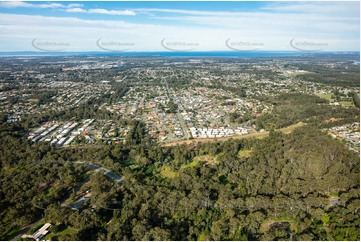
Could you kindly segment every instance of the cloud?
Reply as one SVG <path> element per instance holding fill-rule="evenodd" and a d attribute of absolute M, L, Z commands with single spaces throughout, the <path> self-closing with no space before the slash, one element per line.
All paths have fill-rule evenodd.
<path fill-rule="evenodd" d="M 27 2 L 15 1 L 9 1 L 7 2 L 0 2 L 0 7 L 9 8 L 25 7 L 28 8 L 62 8 L 66 7 L 62 4 L 56 3 L 48 3 L 36 4 L 32 4 Z"/>
<path fill-rule="evenodd" d="M 97 9 L 88 9 L 88 10 L 80 8 L 69 8 L 64 11 L 71 13 L 80 13 L 97 14 L 116 15 L 120 15 L 133 16 L 137 14 L 133 11 L 127 10 L 115 10 Z"/>
<path fill-rule="evenodd" d="M 114 10 L 98 9 L 90 9 L 85 12 L 90 13 L 100 14 L 115 15 L 126 15 L 133 16 L 137 14 L 133 11 L 127 10 Z"/>
<path fill-rule="evenodd" d="M 78 8 L 83 7 L 83 4 L 69 4 L 68 3 L 67 8 Z"/>
<path fill-rule="evenodd" d="M 326 4 L 322 2 L 284 2 L 275 2 L 267 3 L 262 7 L 251 12 L 264 12 L 268 10 L 274 13 L 287 13 L 310 14 L 316 14 L 314 13 L 323 14 L 333 15 L 335 14 L 339 16 L 350 16 L 350 14 L 359 18 L 360 14 L 359 10 L 360 4 L 358 1 L 342 2 L 335 2 L 331 1 Z M 131 10 L 143 13 L 166 13 L 183 15 L 204 16 L 240 16 L 245 12 L 239 11 L 205 11 L 197 10 L 177 9 L 155 8 L 136 8 Z"/>
<path fill-rule="evenodd" d="M 73 13 L 86 13 L 87 11 L 81 8 L 69 8 L 65 10 L 66 12 Z"/>
<path fill-rule="evenodd" d="M 350 16 L 350 14 L 354 16 L 360 16 L 359 8 L 360 4 L 357 0 L 353 2 L 350 2 L 346 4 L 343 2 L 332 2 L 325 4 L 321 2 L 296 2 L 292 3 L 282 2 L 276 2 L 270 3 L 265 5 L 262 9 L 266 10 L 270 10 L 280 12 L 286 12 L 291 13 L 289 12 L 300 13 L 310 13 L 329 14 L 333 14 Z"/>
<path fill-rule="evenodd" d="M 169 13 L 174 14 L 189 15 L 208 16 L 236 16 L 241 14 L 240 12 L 222 11 L 201 11 L 195 10 L 175 9 L 169 9 L 151 8 L 139 8 L 135 9 L 131 9 L 137 12 L 148 13 L 146 14 L 153 13 Z"/>
<path fill-rule="evenodd" d="M 31 4 L 19 1 L 8 1 L 6 2 L 0 2 L 0 7 L 7 8 L 26 7 L 30 7 L 34 4 Z"/>
<path fill-rule="evenodd" d="M 195 26 L 228 29 L 238 29 L 240 33 L 252 33 L 258 35 L 266 33 L 270 36 L 285 35 L 289 34 L 293 35 L 310 37 L 315 36 L 326 38 L 335 37 L 359 39 L 360 27 L 359 6 L 359 2 L 330 2 L 326 5 L 318 2 L 298 3 L 273 2 L 271 3 L 266 3 L 259 8 L 248 11 L 236 10 L 238 11 L 206 11 L 179 9 L 141 8 L 131 10 L 141 13 L 155 13 L 155 16 L 151 16 L 152 19 L 164 20 L 170 24 L 179 25 L 191 24 Z"/>
<path fill-rule="evenodd" d="M 42 4 L 31 4 L 35 7 L 44 8 L 63 8 L 64 6 L 64 5 L 56 3 L 46 3 Z"/>
<path fill-rule="evenodd" d="M 83 4 L 72 3 L 72 4 L 65 5 L 57 3 L 48 3 L 34 4 L 26 2 L 18 1 L 10 1 L 6 2 L 0 2 L 0 7 L 7 8 L 16 8 L 20 7 L 29 8 L 56 8 L 65 9 L 66 12 L 71 13 L 84 13 L 95 14 L 116 15 L 120 15 L 133 16 L 137 14 L 133 11 L 127 10 L 113 10 L 99 9 L 89 9 L 87 10 L 82 8 Z"/>

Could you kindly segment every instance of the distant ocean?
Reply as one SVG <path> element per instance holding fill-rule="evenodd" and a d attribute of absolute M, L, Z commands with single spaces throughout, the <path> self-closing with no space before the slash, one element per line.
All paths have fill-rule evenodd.
<path fill-rule="evenodd" d="M 340 52 L 312 52 L 290 51 L 227 51 L 205 51 L 175 52 L 170 51 L 156 52 L 38 52 L 27 51 L 23 52 L 0 52 L 0 57 L 10 57 L 21 56 L 25 57 L 36 56 L 111 56 L 134 57 L 235 57 L 233 58 L 242 57 L 295 57 L 299 56 L 318 55 L 340 54 L 344 54 L 359 55 L 360 52 L 348 52 L 344 51 Z"/>

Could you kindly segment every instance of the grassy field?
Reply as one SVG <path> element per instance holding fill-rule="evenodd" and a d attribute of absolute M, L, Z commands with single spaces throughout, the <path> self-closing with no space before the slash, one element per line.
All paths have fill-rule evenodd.
<path fill-rule="evenodd" d="M 37 103 L 39 103 L 39 99 L 28 99 L 28 102 Z"/>
<path fill-rule="evenodd" d="M 280 217 L 282 218 L 268 219 L 266 220 L 261 224 L 260 229 L 263 232 L 267 232 L 271 227 L 274 223 L 283 223 L 281 222 L 289 223 L 291 231 L 296 231 L 298 230 L 297 225 L 297 223 L 295 219 L 286 217 Z"/>
<path fill-rule="evenodd" d="M 169 178 L 172 179 L 177 177 L 178 175 L 178 173 L 174 171 L 173 170 L 171 167 L 167 166 L 162 166 L 160 170 L 160 175 L 165 178 Z"/>
<path fill-rule="evenodd" d="M 283 128 L 280 129 L 281 132 L 285 134 L 288 134 L 294 131 L 295 129 L 303 126 L 307 124 L 304 124 L 306 123 L 300 122 L 299 123 L 291 125 L 287 127 Z"/>
<path fill-rule="evenodd" d="M 189 163 L 185 164 L 182 164 L 180 168 L 181 169 L 191 168 L 196 166 L 201 162 L 205 163 L 209 165 L 214 165 L 218 164 L 219 161 L 217 160 L 216 156 L 206 155 L 200 155 L 202 156 L 198 156 L 194 157 L 193 161 Z M 170 166 L 164 165 L 159 170 L 159 174 L 164 178 L 173 179 L 177 177 L 179 175 L 177 171 L 173 170 Z"/>
<path fill-rule="evenodd" d="M 315 94 L 321 98 L 325 99 L 331 102 L 332 102 L 335 100 L 331 98 L 332 94 Z"/>
<path fill-rule="evenodd" d="M 252 152 L 252 150 L 250 149 L 241 149 L 238 153 L 238 157 L 241 158 L 246 158 L 250 157 L 250 156 Z"/>
<path fill-rule="evenodd" d="M 203 161 L 207 163 L 209 165 L 214 165 L 219 163 L 217 162 L 219 162 L 215 156 L 207 155 L 202 155 L 200 156 L 196 156 L 194 159 L 194 161 Z"/>
<path fill-rule="evenodd" d="M 351 101 L 340 101 L 339 103 L 343 106 L 347 107 L 351 107 L 354 106 L 353 102 Z"/>
<path fill-rule="evenodd" d="M 332 94 L 318 94 L 316 95 L 331 102 L 335 102 L 335 99 L 330 98 L 332 97 Z M 350 107 L 354 106 L 353 102 L 351 101 L 339 101 L 340 104 L 345 107 Z"/>
<path fill-rule="evenodd" d="M 193 160 L 192 162 L 185 164 L 181 165 L 182 170 L 183 169 L 196 166 L 199 162 L 199 160 Z"/>
<path fill-rule="evenodd" d="M 313 74 L 316 72 L 302 71 L 304 72 L 300 72 L 290 73 L 289 75 L 290 77 L 295 76 L 302 75 Z"/>

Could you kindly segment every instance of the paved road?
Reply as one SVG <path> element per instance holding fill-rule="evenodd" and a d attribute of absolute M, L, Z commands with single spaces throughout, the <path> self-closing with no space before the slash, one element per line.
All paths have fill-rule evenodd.
<path fill-rule="evenodd" d="M 178 110 L 177 111 L 177 116 L 182 128 L 184 135 L 187 140 L 189 139 L 189 135 L 187 129 L 187 127 L 184 120 Z"/>
<path fill-rule="evenodd" d="M 114 181 L 120 183 L 124 183 L 124 180 L 118 175 L 112 172 L 108 169 L 88 162 L 82 162 L 78 161 L 73 163 L 79 164 L 83 164 L 87 165 L 90 169 L 95 170 L 97 172 L 102 171 L 104 175 L 105 175 Z"/>
<path fill-rule="evenodd" d="M 182 103 L 177 98 L 172 95 L 171 94 L 168 84 L 165 78 L 164 77 L 162 78 L 166 86 L 167 91 L 168 93 L 168 97 L 174 100 L 173 101 L 173 102 L 178 105 L 177 113 L 177 117 L 179 121 L 182 128 L 183 132 L 184 135 L 187 140 L 189 139 L 189 135 L 187 129 L 187 127 L 184 120 L 181 115 L 178 109 L 181 107 L 183 107 Z"/>

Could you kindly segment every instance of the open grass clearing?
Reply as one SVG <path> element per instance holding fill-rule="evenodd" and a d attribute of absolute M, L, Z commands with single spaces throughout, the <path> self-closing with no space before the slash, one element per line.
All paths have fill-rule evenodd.
<path fill-rule="evenodd" d="M 342 106 L 346 107 L 350 107 L 354 106 L 353 102 L 351 101 L 341 101 L 339 102 Z"/>
<path fill-rule="evenodd" d="M 263 222 L 260 227 L 260 229 L 262 232 L 266 232 L 272 228 L 275 224 L 280 223 L 289 223 L 289 224 L 291 231 L 296 231 L 298 230 L 297 226 L 297 222 L 295 219 L 286 217 L 279 217 L 281 218 L 268 219 Z"/>
<path fill-rule="evenodd" d="M 238 157 L 241 158 L 249 158 L 252 152 L 252 150 L 250 149 L 241 149 L 238 153 Z"/>
<path fill-rule="evenodd" d="M 316 72 L 304 71 L 298 71 L 300 72 L 289 73 L 288 76 L 292 77 L 302 75 L 313 74 Z"/>
<path fill-rule="evenodd" d="M 26 101 L 33 103 L 39 103 L 40 100 L 38 99 L 29 99 Z"/>
<path fill-rule="evenodd" d="M 332 94 L 315 94 L 321 98 L 325 99 L 331 102 L 335 101 L 334 100 L 333 98 L 332 100 Z"/>
<path fill-rule="evenodd" d="M 315 94 L 318 96 L 331 102 L 335 102 L 336 100 L 332 98 L 332 95 L 334 94 Z M 354 106 L 353 102 L 351 100 L 349 101 L 339 101 L 338 103 L 342 106 L 346 107 L 350 107 Z"/>
<path fill-rule="evenodd" d="M 173 170 L 170 166 L 165 165 L 161 167 L 159 172 L 162 177 L 166 178 L 173 179 L 177 177 L 178 177 L 178 173 Z"/>
<path fill-rule="evenodd" d="M 181 165 L 181 169 L 183 169 L 197 166 L 199 162 L 199 160 L 193 160 L 192 162 L 185 164 Z"/>
<path fill-rule="evenodd" d="M 280 129 L 281 132 L 285 134 L 288 134 L 294 131 L 295 129 L 303 126 L 307 124 L 304 124 L 306 123 L 300 122 L 299 123 L 291 125 L 287 127 L 283 128 Z"/>
<path fill-rule="evenodd" d="M 202 155 L 200 156 L 196 156 L 194 159 L 194 161 L 199 161 L 197 162 L 204 161 L 206 164 L 211 165 L 215 165 L 219 163 L 217 162 L 219 162 L 215 156 L 207 155 Z"/>

